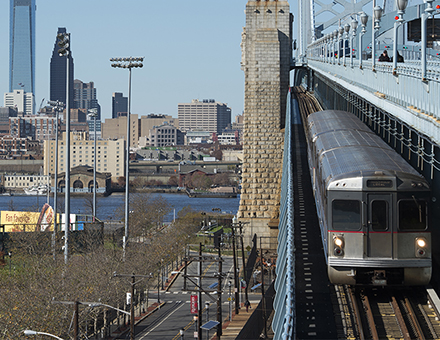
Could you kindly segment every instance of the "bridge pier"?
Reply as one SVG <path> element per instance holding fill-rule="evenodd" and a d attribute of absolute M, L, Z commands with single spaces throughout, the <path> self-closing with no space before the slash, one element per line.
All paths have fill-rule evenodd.
<path fill-rule="evenodd" d="M 288 91 L 290 66 L 292 51 L 292 41 L 290 36 L 292 21 L 288 1 L 255 1 L 249 0 L 246 6 L 246 26 L 243 31 L 242 38 L 242 67 L 245 77 L 243 163 L 242 170 L 242 187 L 238 219 L 242 222 L 246 222 L 245 243 L 250 244 L 252 235 L 256 233 L 260 236 L 276 236 L 278 225 L 280 197 L 282 153 L 284 136 L 283 132 L 286 110 L 286 100 Z"/>

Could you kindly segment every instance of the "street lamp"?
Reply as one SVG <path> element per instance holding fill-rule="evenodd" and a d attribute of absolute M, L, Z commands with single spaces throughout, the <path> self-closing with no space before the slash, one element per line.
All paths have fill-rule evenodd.
<path fill-rule="evenodd" d="M 126 58 L 110 58 L 111 63 L 112 62 L 111 66 L 115 68 L 125 68 L 129 70 L 129 87 L 127 115 L 127 130 L 126 153 L 126 171 L 125 206 L 125 230 L 123 242 L 123 261 L 125 261 L 126 253 L 126 247 L 128 240 L 129 213 L 129 166 L 130 144 L 130 117 L 131 95 L 131 76 L 132 68 L 142 68 L 144 64 L 142 64 L 144 57 L 130 57 Z"/>
<path fill-rule="evenodd" d="M 35 335 L 44 335 L 55 338 L 60 340 L 64 340 L 63 339 L 59 337 L 49 333 L 33 331 L 34 330 L 25 330 L 23 331 L 24 335 L 28 336 Z"/>
<path fill-rule="evenodd" d="M 366 32 L 366 26 L 368 22 L 368 15 L 364 12 L 361 13 L 360 17 L 362 29 L 360 33 L 359 34 L 359 68 L 362 69 L 362 37 Z"/>
<path fill-rule="evenodd" d="M 96 154 L 97 156 L 96 147 L 96 118 L 98 114 L 98 112 L 97 108 L 93 108 L 88 110 L 88 117 L 93 118 L 94 128 L 94 153 L 93 174 L 93 221 L 95 221 L 96 215 Z"/>
<path fill-rule="evenodd" d="M 347 22 L 344 26 L 345 35 L 345 39 L 343 39 L 343 64 L 345 67 L 346 63 L 346 41 L 348 46 L 348 43 L 349 35 L 350 27 L 351 27 Z"/>
<path fill-rule="evenodd" d="M 343 36 L 344 32 L 344 28 L 343 26 L 339 26 L 338 29 L 338 38 L 337 42 L 338 46 L 338 52 L 337 57 L 338 55 L 338 59 L 337 61 L 338 65 L 340 65 L 341 57 L 340 53 L 344 51 L 341 50 L 341 43 L 344 44 L 344 38 Z"/>
<path fill-rule="evenodd" d="M 353 67 L 353 41 L 356 37 L 356 32 L 358 25 L 358 21 L 354 19 L 353 18 L 351 22 L 352 36 L 350 40 L 350 66 Z M 360 54 L 360 49 L 359 52 Z"/>
<path fill-rule="evenodd" d="M 373 27 L 372 32 L 372 68 L 374 72 L 375 70 L 375 66 L 376 62 L 375 58 L 376 42 L 376 30 L 378 31 L 380 28 L 380 23 L 381 17 L 383 12 L 381 7 L 375 5 L 375 0 L 373 0 L 373 18 L 372 23 Z"/>
<path fill-rule="evenodd" d="M 58 51 L 59 56 L 66 56 L 66 132 L 65 155 L 65 165 L 66 169 L 65 176 L 65 236 L 64 255 L 65 263 L 66 265 L 68 261 L 68 240 L 70 225 L 70 100 L 69 102 L 70 92 L 69 83 L 70 77 L 69 73 L 70 69 L 70 33 L 59 33 L 57 36 L 57 44 L 60 48 Z"/>

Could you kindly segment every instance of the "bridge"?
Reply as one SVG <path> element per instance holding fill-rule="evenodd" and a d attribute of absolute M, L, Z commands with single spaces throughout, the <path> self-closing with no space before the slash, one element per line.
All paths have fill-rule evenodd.
<path fill-rule="evenodd" d="M 297 124 L 298 108 L 295 98 L 289 93 L 289 85 L 302 86 L 314 95 L 324 108 L 345 110 L 357 115 L 429 181 L 433 191 L 432 226 L 440 224 L 440 192 L 440 18 L 440 0 L 427 0 L 416 3 L 405 0 L 351 0 L 298 0 L 298 8 L 291 8 L 287 1 L 267 0 L 249 1 L 246 6 L 246 24 L 242 36 L 242 68 L 245 74 L 244 152 L 242 192 L 238 219 L 247 223 L 247 234 L 249 238 L 255 233 L 272 238 L 278 235 L 277 249 L 278 255 L 276 289 L 272 327 L 276 339 L 294 339 L 296 335 L 295 306 L 295 255 L 293 229 L 293 198 L 292 163 L 291 152 L 295 145 L 291 124 Z M 432 233 L 433 243 L 440 241 L 440 232 L 434 229 Z M 379 61 L 379 57 L 386 49 L 391 61 Z M 439 263 L 440 252 L 433 252 L 433 263 Z"/>

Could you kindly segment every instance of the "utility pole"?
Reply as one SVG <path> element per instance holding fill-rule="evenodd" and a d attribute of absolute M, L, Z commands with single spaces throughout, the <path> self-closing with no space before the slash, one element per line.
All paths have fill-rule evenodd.
<path fill-rule="evenodd" d="M 241 247 L 242 255 L 243 274 L 246 283 L 245 292 L 245 301 L 248 301 L 248 286 L 249 284 L 247 280 L 246 266 L 245 259 L 244 247 L 243 236 L 244 238 L 243 231 L 243 223 L 241 222 L 239 222 L 240 234 Z"/>
<path fill-rule="evenodd" d="M 221 244 L 218 249 L 218 256 L 219 260 L 218 269 L 218 276 L 217 297 L 217 320 L 219 323 L 217 326 L 217 339 L 220 340 L 220 338 L 222 334 L 222 310 L 221 306 L 222 286 L 222 269 L 221 248 Z"/>
<path fill-rule="evenodd" d="M 197 316 L 194 316 L 195 336 L 196 334 L 198 339 L 202 339 L 202 292 L 213 301 L 211 302 L 217 302 L 217 338 L 219 339 L 222 334 L 221 309 L 222 277 L 222 264 L 223 260 L 221 257 L 221 249 L 219 248 L 218 252 L 219 256 L 217 260 L 216 256 L 202 255 L 202 245 L 200 242 L 198 256 L 192 256 L 188 255 L 185 259 L 185 263 L 192 262 L 199 262 L 198 267 L 198 275 L 187 275 L 185 269 L 184 274 L 184 291 L 188 291 L 197 292 L 198 298 Z M 204 261 L 211 262 L 219 261 L 219 272 L 211 276 L 203 275 L 204 278 L 218 279 L 217 288 L 211 287 L 205 290 L 202 286 L 202 266 Z M 188 280 L 195 286 L 194 288 L 188 287 L 186 280 Z M 209 294 L 214 292 L 217 293 L 216 299 Z M 193 280 L 194 277 L 197 280 Z"/>
<path fill-rule="evenodd" d="M 201 327 L 202 323 L 202 306 L 201 308 L 202 302 L 202 291 L 201 286 L 202 286 L 201 282 L 202 268 L 202 243 L 200 243 L 199 246 L 199 256 L 200 260 L 198 266 L 198 339 L 202 339 L 202 331 Z"/>
<path fill-rule="evenodd" d="M 118 274 L 114 271 L 113 276 L 114 277 L 130 277 L 132 282 L 128 281 L 131 285 L 131 289 L 130 308 L 130 339 L 133 340 L 135 339 L 135 335 L 134 320 L 135 322 L 134 313 L 134 289 L 135 285 L 146 278 L 151 278 L 153 274 L 147 275 L 135 275 L 134 273 L 130 275 L 131 274 Z M 140 280 L 136 281 L 134 280 L 137 278 L 141 278 Z"/>
<path fill-rule="evenodd" d="M 238 281 L 237 265 L 236 252 L 235 232 L 234 226 L 232 226 L 232 233 L 233 253 L 233 260 L 234 274 L 234 278 L 235 298 L 235 312 L 237 316 L 239 313 L 239 297 L 238 286 L 239 288 Z"/>

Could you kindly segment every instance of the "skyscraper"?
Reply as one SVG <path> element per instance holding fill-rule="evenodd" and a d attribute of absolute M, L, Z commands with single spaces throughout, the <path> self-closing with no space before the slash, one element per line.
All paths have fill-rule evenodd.
<path fill-rule="evenodd" d="M 9 93 L 15 90 L 23 90 L 26 92 L 34 94 L 35 88 L 35 13 L 36 9 L 35 0 L 10 0 L 10 69 Z"/>
<path fill-rule="evenodd" d="M 61 48 L 57 44 L 57 38 L 55 38 L 55 42 L 50 64 L 50 100 L 54 101 L 58 100 L 66 104 L 66 87 L 67 67 L 66 56 L 59 56 L 58 50 Z M 70 107 L 73 108 L 74 92 L 74 68 L 73 57 L 70 51 L 69 64 L 69 99 Z M 66 28 L 62 27 L 58 29 L 57 35 L 60 33 L 66 33 Z"/>
<path fill-rule="evenodd" d="M 114 92 L 112 98 L 112 118 L 117 118 L 121 116 L 127 116 L 128 108 L 128 99 L 127 97 L 123 97 L 123 93 Z"/>
<path fill-rule="evenodd" d="M 87 110 L 89 109 L 96 108 L 98 113 L 97 120 L 101 120 L 101 108 L 98 102 L 97 97 L 97 91 L 94 86 L 94 82 L 85 83 L 80 80 L 76 79 L 74 81 L 74 97 L 73 108 L 79 109 L 83 109 Z"/>

